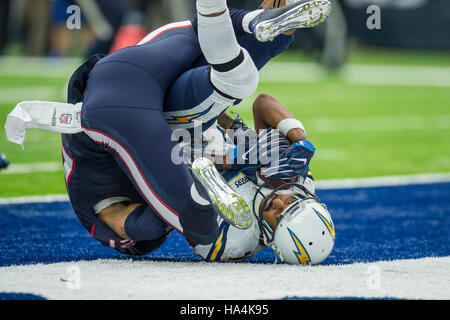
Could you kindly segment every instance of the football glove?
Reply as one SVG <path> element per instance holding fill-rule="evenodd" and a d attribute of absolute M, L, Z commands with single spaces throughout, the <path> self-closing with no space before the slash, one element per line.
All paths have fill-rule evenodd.
<path fill-rule="evenodd" d="M 251 130 L 245 131 L 247 134 L 239 139 L 239 137 L 235 137 L 235 142 L 238 142 L 234 146 L 229 148 L 230 170 L 242 170 L 249 167 L 257 167 L 269 164 L 274 158 L 277 162 L 281 152 L 290 145 L 290 143 L 281 132 L 272 128 L 269 128 L 262 131 L 257 135 L 255 131 Z"/>
<path fill-rule="evenodd" d="M 261 169 L 261 173 L 264 177 L 278 180 L 289 179 L 298 176 L 305 178 L 307 176 L 310 162 L 316 150 L 313 144 L 307 140 L 298 140 L 286 149 L 282 149 L 280 153 L 280 157 L 279 161 L 273 162 Z"/>

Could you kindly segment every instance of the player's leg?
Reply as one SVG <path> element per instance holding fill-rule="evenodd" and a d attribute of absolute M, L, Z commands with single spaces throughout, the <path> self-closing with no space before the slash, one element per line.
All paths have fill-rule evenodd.
<path fill-rule="evenodd" d="M 207 125 L 228 107 L 232 105 L 238 100 L 245 98 L 254 92 L 258 84 L 259 76 L 258 71 L 249 53 L 239 45 L 235 34 L 237 27 L 242 24 L 243 15 L 236 10 L 232 10 L 236 14 L 230 14 L 230 10 L 226 7 L 226 0 L 216 0 L 211 2 L 198 0 L 197 5 L 198 14 L 192 29 L 197 30 L 199 43 L 204 59 L 204 65 L 197 68 L 193 68 L 180 75 L 174 82 L 166 95 L 164 109 L 168 123 L 174 128 L 186 128 L 191 129 L 195 120 Z"/>
<path fill-rule="evenodd" d="M 126 236 L 114 226 L 118 223 L 112 220 L 109 214 L 112 207 L 121 206 L 125 203 L 140 203 L 142 208 L 146 207 L 145 202 L 136 190 L 126 175 L 107 152 L 99 152 L 104 149 L 97 145 L 83 133 L 71 135 L 62 134 L 62 150 L 66 187 L 74 211 L 83 227 L 88 231 L 91 236 L 105 246 L 110 247 L 124 254 L 139 255 L 146 254 L 156 249 L 164 242 L 172 228 L 166 223 L 154 212 L 150 209 L 146 211 L 145 223 L 141 224 L 145 229 L 145 237 L 136 237 L 134 230 L 125 229 L 131 236 Z M 125 218 L 134 219 L 135 213 L 130 211 Z"/>
<path fill-rule="evenodd" d="M 105 151 L 110 153 L 145 201 L 148 208 L 145 212 L 140 212 L 138 217 L 130 215 L 125 222 L 125 230 L 135 230 L 134 235 L 130 233 L 130 238 L 145 237 L 143 233 L 146 229 L 139 229 L 140 225 L 151 226 L 153 219 L 152 214 L 156 213 L 163 221 L 194 241 L 206 244 L 214 240 L 217 235 L 217 229 L 216 214 L 210 204 L 201 205 L 191 193 L 193 182 L 190 172 L 184 164 L 176 165 L 170 155 L 175 147 L 175 142 L 171 140 L 171 132 L 161 112 L 130 107 L 118 107 L 108 110 L 107 117 L 101 108 L 91 108 L 84 122 L 86 134 L 96 143 L 105 147 Z"/>
<path fill-rule="evenodd" d="M 185 59 L 200 50 L 197 41 L 189 41 L 193 36 L 182 33 L 182 38 L 187 41 L 177 50 L 172 49 L 167 51 L 167 43 L 179 48 L 180 38 L 170 31 L 166 36 L 158 37 L 155 43 L 124 49 L 97 62 L 92 70 L 88 70 L 89 77 L 86 91 L 83 87 L 84 76 L 74 76 L 82 85 L 73 85 L 77 93 L 70 92 L 69 97 L 81 99 L 85 90 L 82 114 L 82 123 L 90 137 L 98 146 L 104 148 L 98 152 L 112 154 L 112 161 L 120 167 L 146 204 L 164 221 L 197 242 L 208 242 L 208 236 L 214 241 L 217 230 L 216 215 L 210 206 L 198 205 L 191 193 L 193 182 L 188 169 L 185 165 L 175 165 L 171 158 L 171 151 L 175 144 L 171 139 L 171 132 L 162 114 L 162 103 L 166 88 L 179 71 L 189 67 Z M 153 74 L 163 74 L 155 80 Z"/>
<path fill-rule="evenodd" d="M 248 97 L 255 91 L 258 84 L 259 78 L 258 72 L 250 56 L 246 50 L 241 47 L 237 41 L 229 11 L 225 0 L 197 0 L 198 34 L 198 38 L 202 52 L 208 62 L 211 66 L 210 78 L 211 84 L 217 92 L 226 97 L 241 99 Z"/>
<path fill-rule="evenodd" d="M 239 45 L 248 51 L 254 63 L 259 70 L 271 59 L 287 49 L 292 41 L 294 29 L 312 27 L 324 21 L 331 12 L 331 4 L 326 0 L 277 0 L 275 1 L 267 0 L 262 3 L 260 9 L 249 11 L 229 8 L 229 13 L 235 34 L 236 34 Z M 204 57 L 200 57 L 193 66 L 198 67 L 207 63 Z M 198 31 L 198 15 L 192 20 L 193 30 Z"/>
<path fill-rule="evenodd" d="M 294 38 L 292 34 L 288 35 L 280 35 L 270 42 L 261 42 L 248 30 L 248 26 L 253 17 L 254 17 L 261 12 L 261 10 L 251 11 L 229 8 L 229 13 L 236 36 L 238 42 L 241 47 L 248 51 L 250 56 L 257 68 L 259 70 L 269 62 L 272 58 L 285 51 L 292 42 Z M 193 67 L 198 67 L 208 65 L 208 63 L 203 55 L 194 62 Z M 198 28 L 198 20 L 196 15 L 192 21 L 193 30 L 197 32 Z"/>

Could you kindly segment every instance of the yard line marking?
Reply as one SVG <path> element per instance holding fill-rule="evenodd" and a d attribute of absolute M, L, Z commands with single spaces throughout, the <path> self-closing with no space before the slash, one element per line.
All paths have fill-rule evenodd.
<path fill-rule="evenodd" d="M 51 195 L 47 195 L 29 196 L 20 197 L 4 198 L 0 198 L 0 205 L 20 204 L 37 203 L 43 203 L 64 202 L 68 202 L 69 198 L 67 194 L 55 194 Z"/>
<path fill-rule="evenodd" d="M 344 67 L 341 73 L 342 78 L 347 82 L 353 84 L 376 85 L 399 86 L 419 86 L 442 87 L 450 87 L 450 68 L 446 67 L 413 66 L 383 65 L 358 65 L 348 65 Z"/>
<path fill-rule="evenodd" d="M 450 182 L 450 173 L 434 173 L 432 174 L 423 174 L 400 176 L 388 176 L 374 177 L 362 178 L 340 179 L 322 180 L 316 181 L 316 188 L 325 190 L 330 189 L 338 189 L 361 188 L 379 187 L 388 186 L 397 186 L 419 184 L 446 183 Z"/>
<path fill-rule="evenodd" d="M 450 87 L 450 67 L 442 66 L 418 66 L 371 64 L 345 64 L 338 74 L 339 79 L 350 84 L 377 86 L 411 86 Z M 72 73 L 83 61 L 77 58 L 64 58 L 2 57 L 0 64 L 0 76 L 5 76 L 47 78 L 68 78 Z M 260 71 L 261 82 L 314 83 L 323 81 L 328 77 L 328 72 L 322 65 L 315 63 L 293 62 L 280 62 L 272 61 Z"/>
<path fill-rule="evenodd" d="M 448 129 L 450 128 L 450 114 L 440 114 L 436 115 L 403 115 L 381 116 L 347 117 L 325 118 L 312 118 L 308 120 L 306 117 L 303 121 L 311 131 L 324 133 L 333 132 L 354 132 L 377 131 L 403 131 L 407 130 Z"/>
<path fill-rule="evenodd" d="M 28 100 L 29 101 L 39 100 L 43 101 L 48 100 L 60 100 L 61 95 L 61 91 L 59 86 L 34 86 L 30 87 L 6 87 L 0 88 L 0 104 L 11 104 L 10 108 L 12 112 L 12 110 L 17 103 Z"/>
<path fill-rule="evenodd" d="M 390 131 L 445 130 L 450 129 L 450 114 L 446 114 L 410 115 L 385 115 L 363 116 L 331 117 L 326 117 L 314 118 L 304 117 L 302 121 L 309 130 L 316 133 L 357 132 L 369 132 Z M 245 109 L 251 108 L 251 106 L 246 106 Z M 253 128 L 253 123 L 249 127 Z M 240 110 L 244 110 L 243 106 Z"/>
<path fill-rule="evenodd" d="M 450 173 L 434 173 L 430 174 L 423 174 L 407 175 L 372 177 L 362 178 L 340 179 L 320 180 L 316 180 L 316 188 L 320 190 L 335 189 L 366 188 L 374 187 L 395 186 L 441 183 L 446 183 L 450 182 Z M 69 201 L 67 194 L 57 194 L 55 195 L 29 196 L 5 198 L 0 198 L 0 205 L 31 203 L 41 203 L 62 202 Z"/>
<path fill-rule="evenodd" d="M 179 262 L 136 259 L 113 259 L 81 260 L 66 262 L 6 266 L 1 268 L 0 283 L 6 292 L 25 292 L 45 297 L 51 300 L 106 299 L 143 299 L 198 300 L 200 305 L 202 300 L 231 300 L 236 299 L 245 300 L 281 299 L 285 297 L 322 297 L 337 298 L 352 297 L 369 298 L 428 299 L 450 299 L 449 274 L 450 256 L 370 262 L 359 262 L 350 264 L 324 265 L 300 268 L 296 265 L 261 263 L 209 263 L 194 261 Z M 83 271 L 80 280 L 80 290 L 70 290 L 67 283 L 74 281 L 68 271 L 73 265 Z M 371 268 L 378 272 L 379 280 L 371 284 Z M 220 282 L 220 290 L 216 290 L 219 284 L 218 279 L 222 279 L 226 273 L 226 281 Z M 263 277 L 265 281 L 259 281 Z"/>
<path fill-rule="evenodd" d="M 19 57 L 3 56 L 0 61 L 0 76 L 36 78 L 63 78 L 68 79 L 75 70 L 84 60 L 77 58 L 51 58 L 29 57 Z"/>
<path fill-rule="evenodd" d="M 41 162 L 37 163 L 17 164 L 11 164 L 4 170 L 0 171 L 0 175 L 15 174 L 26 174 L 38 172 L 55 172 L 62 171 L 63 169 L 62 163 L 58 162 Z"/>
<path fill-rule="evenodd" d="M 450 68 L 441 66 L 413 66 L 391 65 L 346 64 L 337 74 L 338 78 L 349 84 L 376 86 L 413 86 L 450 87 Z M 323 81 L 327 78 L 327 71 L 321 65 L 312 63 L 280 62 L 271 62 L 260 71 L 260 82 L 290 83 L 315 83 Z"/>

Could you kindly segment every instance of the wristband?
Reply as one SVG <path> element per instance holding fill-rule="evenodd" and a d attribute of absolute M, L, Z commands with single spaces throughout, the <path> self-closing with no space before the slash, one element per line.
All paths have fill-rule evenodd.
<path fill-rule="evenodd" d="M 280 132 L 286 136 L 287 136 L 288 132 L 292 129 L 298 128 L 303 130 L 305 133 L 306 136 L 306 131 L 303 125 L 298 119 L 288 118 L 281 121 L 280 121 L 277 127 L 277 128 Z"/>

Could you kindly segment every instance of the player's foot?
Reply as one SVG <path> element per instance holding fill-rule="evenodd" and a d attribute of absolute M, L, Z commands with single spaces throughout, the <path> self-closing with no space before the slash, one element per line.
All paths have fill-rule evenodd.
<path fill-rule="evenodd" d="M 258 40 L 262 42 L 270 41 L 282 33 L 293 29 L 306 28 L 310 28 L 325 21 L 331 12 L 332 7 L 330 2 L 327 0 L 314 0 L 310 1 L 301 1 L 282 7 L 274 9 L 266 9 L 250 22 L 250 29 Z"/>
<path fill-rule="evenodd" d="M 197 158 L 192 164 L 191 168 L 194 179 L 203 186 L 212 205 L 216 211 L 225 221 L 238 228 L 243 229 L 249 228 L 252 224 L 253 220 L 251 212 L 243 198 L 241 197 L 228 186 L 210 160 L 206 158 Z"/>
<path fill-rule="evenodd" d="M 5 168 L 8 167 L 9 163 L 9 161 L 4 154 L 0 153 L 0 170 Z"/>

